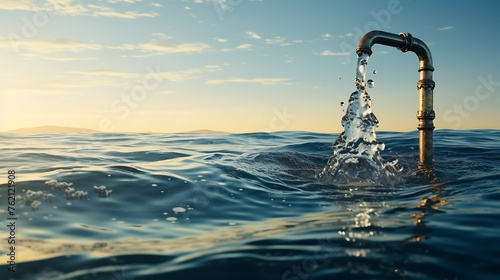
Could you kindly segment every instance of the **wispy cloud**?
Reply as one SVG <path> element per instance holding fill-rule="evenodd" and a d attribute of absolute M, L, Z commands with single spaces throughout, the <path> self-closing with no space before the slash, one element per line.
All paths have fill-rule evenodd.
<path fill-rule="evenodd" d="M 206 65 L 205 67 L 205 71 L 208 72 L 216 72 L 222 70 L 222 67 L 218 65 Z"/>
<path fill-rule="evenodd" d="M 12 49 L 28 51 L 34 53 L 44 53 L 67 52 L 81 52 L 87 50 L 100 50 L 104 47 L 98 44 L 79 42 L 75 41 L 63 40 L 55 40 L 27 39 L 20 40 L 14 38 L 10 39 L 4 38 L 0 38 L 0 48 L 8 49 Z"/>
<path fill-rule="evenodd" d="M 99 12 L 93 12 L 93 15 L 99 16 L 112 17 L 128 19 L 134 19 L 140 17 L 155 17 L 159 15 L 158 13 L 141 13 L 133 11 L 118 12 L 116 11 L 101 11 Z"/>
<path fill-rule="evenodd" d="M 137 50 L 145 52 L 151 52 L 155 54 L 159 54 L 182 53 L 197 53 L 202 52 L 211 47 L 207 44 L 203 43 L 187 43 L 175 45 L 173 44 L 167 44 L 155 42 L 149 42 L 151 43 L 137 44 L 139 45 L 126 44 L 116 47 L 112 47 L 114 48 L 124 50 Z"/>
<path fill-rule="evenodd" d="M 286 45 L 290 45 L 286 43 L 285 42 L 285 38 L 279 36 L 275 36 L 274 38 L 269 39 L 265 39 L 266 44 L 275 44 Z"/>
<path fill-rule="evenodd" d="M 3 10 L 28 10 L 32 9 L 32 5 L 34 1 L 30 0 L 2 0 L 4 1 L 0 1 L 0 9 Z"/>
<path fill-rule="evenodd" d="M 228 40 L 224 38 L 213 38 L 214 40 L 218 42 L 223 43 L 227 42 Z"/>
<path fill-rule="evenodd" d="M 201 52 L 210 47 L 208 44 L 202 43 L 187 43 L 176 45 L 172 45 L 157 43 L 147 43 L 145 44 L 140 44 L 139 49 L 147 51 L 152 51 L 162 53 L 188 53 Z"/>
<path fill-rule="evenodd" d="M 172 37 L 161 32 L 156 32 L 158 33 L 152 33 L 153 36 L 159 39 L 166 40 L 172 39 Z"/>
<path fill-rule="evenodd" d="M 248 50 L 252 48 L 252 45 L 250 44 L 242 44 L 238 46 L 235 48 L 238 49 Z"/>
<path fill-rule="evenodd" d="M 354 35 L 354 33 L 350 32 L 352 33 L 347 33 L 343 35 L 339 35 L 338 38 L 353 37 Z"/>
<path fill-rule="evenodd" d="M 121 88 L 125 86 L 123 82 L 116 79 L 116 77 L 110 76 L 89 75 L 73 72 L 68 75 L 61 76 L 61 77 L 51 79 L 41 82 L 44 88 L 48 90 L 52 89 L 56 90 L 67 89 L 87 88 L 96 87 L 116 87 Z"/>
<path fill-rule="evenodd" d="M 172 82 L 176 82 L 188 80 L 198 78 L 203 71 L 202 69 L 190 69 L 192 70 L 174 71 L 169 71 L 156 73 L 155 76 L 156 77 L 162 80 L 164 80 Z"/>
<path fill-rule="evenodd" d="M 72 71 L 65 74 L 54 77 L 50 79 L 40 80 L 33 80 L 27 79 L 10 81 L 12 85 L 7 85 L 2 89 L 8 93 L 35 94 L 74 94 L 76 89 L 81 89 L 105 87 L 122 88 L 127 88 L 134 84 L 134 80 L 139 79 L 144 76 L 144 73 L 138 73 L 126 72 L 108 69 L 93 69 L 87 70 Z M 210 65 L 203 68 L 190 69 L 175 71 L 162 71 L 154 73 L 155 78 L 170 82 L 180 82 L 198 78 L 204 73 L 208 72 L 219 71 L 221 67 L 214 65 Z M 161 93 L 170 94 L 174 92 L 165 90 Z"/>
<path fill-rule="evenodd" d="M 352 54 L 348 52 L 334 52 L 327 50 L 323 51 L 320 55 L 325 56 L 346 56 Z"/>
<path fill-rule="evenodd" d="M 252 32 L 246 32 L 246 36 L 247 38 L 256 39 L 261 39 L 262 37 L 256 33 Z"/>
<path fill-rule="evenodd" d="M 218 65 L 207 65 L 202 68 L 196 68 L 184 70 L 174 71 L 167 71 L 156 73 L 155 77 L 160 79 L 172 82 L 178 82 L 183 81 L 200 78 L 203 74 L 208 73 L 217 72 L 222 70 L 222 67 Z"/>
<path fill-rule="evenodd" d="M 62 61 L 60 62 L 67 61 L 80 61 L 93 60 L 97 60 L 97 58 L 93 57 L 73 57 L 67 56 L 57 57 L 53 56 L 37 55 L 33 55 L 21 54 L 25 57 L 32 57 L 38 59 L 48 60 L 55 61 Z"/>
<path fill-rule="evenodd" d="M 45 1 L 33 0 L 2 0 L 0 3 L 0 10 L 15 10 L 38 11 L 45 11 L 60 15 L 87 16 L 96 16 L 133 19 L 141 17 L 155 17 L 160 15 L 154 12 L 140 12 L 131 10 L 125 11 L 118 11 L 108 6 L 90 4 L 86 5 L 80 4 L 81 1 L 71 0 L 49 0 Z M 141 1 L 135 0 L 124 0 L 125 3 L 132 4 Z M 115 1 L 106 1 L 109 3 L 118 3 Z"/>
<path fill-rule="evenodd" d="M 324 35 L 323 33 L 322 38 L 327 39 L 334 37 L 330 34 L 328 33 L 325 34 Z"/>
<path fill-rule="evenodd" d="M 446 26 L 442 27 L 440 27 L 437 29 L 441 31 L 450 30 L 454 28 L 455 27 L 451 26 Z"/>
<path fill-rule="evenodd" d="M 113 70 L 99 69 L 93 69 L 95 70 L 79 71 L 72 71 L 72 74 L 73 73 L 86 76 L 101 77 L 106 77 L 125 78 L 137 78 L 141 76 L 140 74 L 127 72 Z"/>
<path fill-rule="evenodd" d="M 290 78 L 249 78 L 251 79 L 245 78 L 232 78 L 230 79 L 226 79 L 210 80 L 206 81 L 207 84 L 214 85 L 220 85 L 228 83 L 252 83 L 264 85 L 268 86 L 271 85 L 290 85 L 289 80 L 290 82 Z"/>

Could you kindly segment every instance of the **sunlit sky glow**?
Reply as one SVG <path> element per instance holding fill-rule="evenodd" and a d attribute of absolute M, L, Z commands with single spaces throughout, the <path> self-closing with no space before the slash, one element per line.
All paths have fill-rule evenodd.
<path fill-rule="evenodd" d="M 342 103 L 354 91 L 355 49 L 362 35 L 374 28 L 394 33 L 407 32 L 427 43 L 434 57 L 436 128 L 470 129 L 479 128 L 499 128 L 500 75 L 498 69 L 498 12 L 500 4 L 494 1 L 438 1 L 384 0 L 380 1 L 232 0 L 89 0 L 1 0 L 0 5 L 0 131 L 47 125 L 81 127 L 110 132 L 177 132 L 201 129 L 221 130 L 231 132 L 298 130 L 321 132 L 341 132 Z M 375 87 L 370 90 L 374 112 L 381 123 L 379 131 L 408 131 L 416 129 L 418 62 L 416 55 L 376 44 L 368 65 L 368 78 L 375 80 Z"/>

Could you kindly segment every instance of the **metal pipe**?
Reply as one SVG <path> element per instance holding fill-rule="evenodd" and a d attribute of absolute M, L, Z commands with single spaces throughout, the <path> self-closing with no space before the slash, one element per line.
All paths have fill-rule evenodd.
<path fill-rule="evenodd" d="M 419 107 L 417 113 L 419 136 L 419 169 L 425 171 L 431 171 L 433 167 L 432 151 L 433 141 L 433 136 L 435 113 L 433 109 L 433 91 L 435 87 L 435 83 L 433 80 L 433 65 L 432 56 L 428 47 L 424 42 L 408 33 L 394 34 L 382 31 L 375 30 L 365 34 L 361 40 L 356 50 L 358 55 L 365 53 L 371 56 L 372 52 L 371 48 L 375 44 L 380 44 L 395 47 L 404 52 L 410 51 L 415 53 L 420 61 L 420 65 L 418 70 L 420 74 L 420 79 L 417 83 L 417 87 L 419 94 Z"/>

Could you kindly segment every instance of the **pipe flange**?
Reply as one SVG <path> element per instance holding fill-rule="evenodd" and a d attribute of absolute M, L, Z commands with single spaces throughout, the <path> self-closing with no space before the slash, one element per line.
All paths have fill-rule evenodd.
<path fill-rule="evenodd" d="M 397 48 L 403 52 L 408 52 L 411 47 L 413 43 L 413 38 L 411 34 L 409 33 L 400 33 L 399 35 L 403 36 L 403 46 Z"/>
<path fill-rule="evenodd" d="M 432 110 L 427 110 L 421 111 L 423 110 L 418 110 L 417 113 L 417 119 L 422 120 L 434 120 L 435 118 L 435 112 Z"/>
<path fill-rule="evenodd" d="M 435 82 L 431 80 L 419 80 L 417 83 L 417 88 L 418 90 L 423 89 L 427 89 L 434 90 L 435 86 Z"/>

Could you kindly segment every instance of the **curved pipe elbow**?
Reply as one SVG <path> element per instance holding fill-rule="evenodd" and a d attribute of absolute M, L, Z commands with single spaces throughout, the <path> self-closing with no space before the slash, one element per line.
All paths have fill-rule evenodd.
<path fill-rule="evenodd" d="M 374 44 L 378 44 L 395 47 L 404 52 L 411 51 L 417 55 L 421 63 L 419 71 L 426 70 L 433 71 L 432 56 L 429 49 L 425 43 L 419 39 L 413 37 L 408 33 L 395 34 L 377 30 L 373 30 L 365 34 L 361 40 L 356 50 L 357 54 L 366 53 L 371 56 L 372 52 L 372 47 Z"/>

